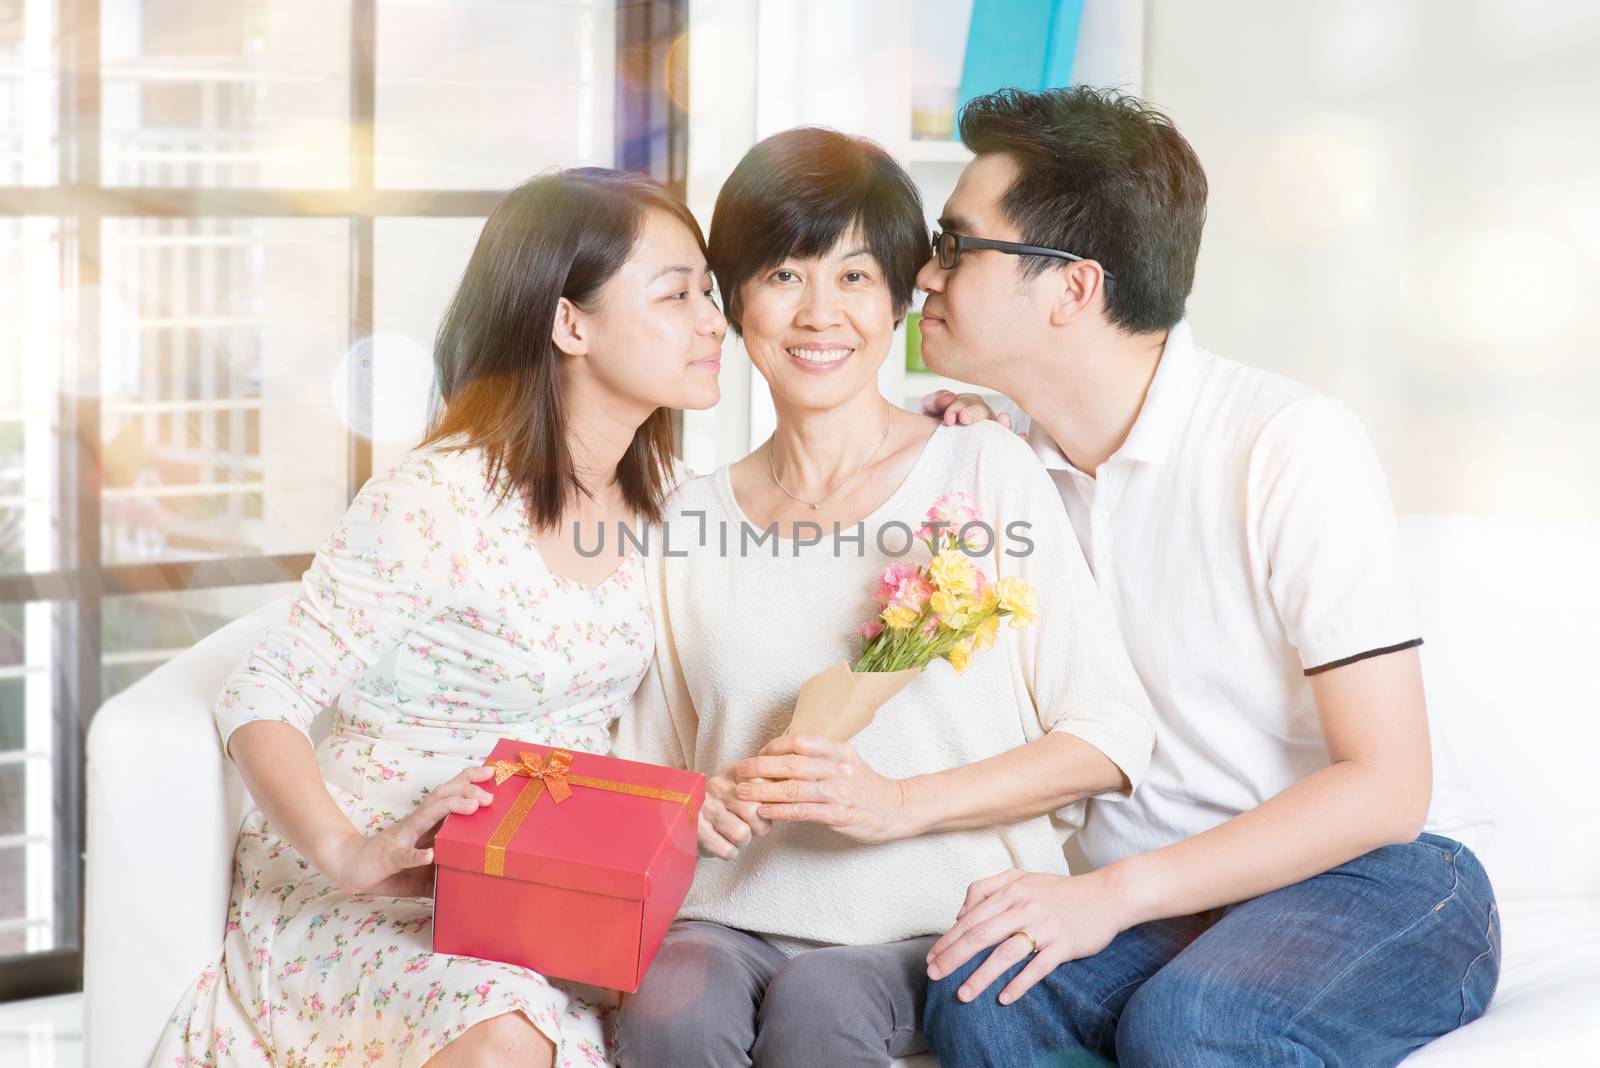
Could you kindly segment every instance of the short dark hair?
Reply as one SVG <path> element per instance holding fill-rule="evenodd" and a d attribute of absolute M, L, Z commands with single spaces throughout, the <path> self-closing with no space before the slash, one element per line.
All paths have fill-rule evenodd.
<path fill-rule="evenodd" d="M 875 142 L 828 129 L 801 127 L 774 134 L 751 147 L 724 183 L 716 201 L 710 233 L 708 259 L 719 285 L 730 326 L 740 331 L 740 287 L 755 275 L 791 257 L 813 257 L 829 252 L 852 227 L 859 225 L 867 248 L 886 275 L 896 320 L 903 317 L 912 299 L 916 275 L 929 257 L 929 238 L 918 188 L 901 166 Z"/>
<path fill-rule="evenodd" d="M 1207 182 L 1197 155 L 1167 116 L 1139 98 L 1110 90 L 1078 86 L 1038 91 L 1005 89 L 973 99 L 960 111 L 960 138 L 975 154 L 1005 153 L 1014 159 L 1019 173 L 1000 205 L 1026 243 L 1068 251 L 1100 262 L 1115 277 L 1105 290 L 1107 319 L 1127 332 L 1145 333 L 1168 329 L 1182 319 L 1192 285 L 1206 209 Z M 1062 261 L 1028 256 L 1023 270 L 1032 278 Z"/>
<path fill-rule="evenodd" d="M 561 359 L 551 335 L 559 301 L 563 296 L 580 307 L 591 308 L 603 287 L 632 256 L 648 210 L 662 211 L 684 224 L 704 251 L 703 233 L 687 207 L 649 177 L 601 168 L 576 168 L 538 176 L 513 189 L 493 207 L 437 334 L 434 355 L 442 404 L 421 444 L 485 449 L 491 482 L 500 488 L 500 499 L 519 495 L 535 528 L 551 529 L 579 496 L 594 496 L 575 470 L 567 438 L 569 419 L 559 379 Z M 673 461 L 674 441 L 670 410 L 662 407 L 641 424 L 615 472 L 628 507 L 653 522 L 658 520 Z"/>

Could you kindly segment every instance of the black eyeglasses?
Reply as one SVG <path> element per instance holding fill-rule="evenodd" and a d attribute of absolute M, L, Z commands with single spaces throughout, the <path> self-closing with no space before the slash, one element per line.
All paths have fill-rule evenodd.
<path fill-rule="evenodd" d="M 1036 255 L 1087 263 L 1086 258 L 1066 251 L 1027 244 L 979 238 L 948 232 L 934 232 L 932 240 L 932 255 L 937 258 L 942 269 L 951 270 L 959 265 L 961 255 L 964 250 L 990 249 L 1014 255 Z M 1102 273 L 1107 280 L 1114 280 L 1114 275 L 1102 267 Z"/>

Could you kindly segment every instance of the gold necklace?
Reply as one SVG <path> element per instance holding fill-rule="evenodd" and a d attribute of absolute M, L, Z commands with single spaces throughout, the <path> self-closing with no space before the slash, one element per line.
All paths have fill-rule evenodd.
<path fill-rule="evenodd" d="M 884 430 L 877 445 L 864 462 L 835 484 L 824 496 L 813 502 L 801 498 L 787 490 L 782 484 L 777 475 L 773 455 L 773 446 L 775 435 L 768 442 L 769 471 L 776 486 L 787 496 L 799 503 L 806 505 L 813 511 L 817 511 L 822 503 L 834 494 L 872 462 L 888 438 L 892 425 L 892 415 L 886 422 Z"/>

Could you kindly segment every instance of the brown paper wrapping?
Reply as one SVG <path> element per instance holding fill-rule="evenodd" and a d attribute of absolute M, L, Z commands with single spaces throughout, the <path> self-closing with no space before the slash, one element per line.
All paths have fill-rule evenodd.
<path fill-rule="evenodd" d="M 842 662 L 811 678 L 801 687 L 792 719 L 785 733 L 817 735 L 841 742 L 847 741 L 868 725 L 878 709 L 919 675 L 921 669 L 915 668 L 892 672 L 853 672 L 848 664 Z"/>

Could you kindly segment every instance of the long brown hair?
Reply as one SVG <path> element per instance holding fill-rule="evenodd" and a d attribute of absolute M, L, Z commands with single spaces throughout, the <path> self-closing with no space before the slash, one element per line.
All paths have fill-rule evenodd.
<path fill-rule="evenodd" d="M 665 211 L 688 227 L 704 252 L 704 238 L 693 215 L 663 187 L 648 177 L 600 168 L 575 168 L 535 177 L 508 193 L 492 210 L 438 332 L 434 352 L 441 402 L 421 445 L 484 449 L 488 460 L 488 477 L 504 502 L 513 492 L 523 500 L 535 529 L 554 528 L 571 502 L 594 494 L 574 468 L 566 431 L 568 415 L 561 390 L 560 359 L 551 334 L 560 297 L 591 310 L 604 285 L 632 256 L 648 209 Z M 615 473 L 626 503 L 632 511 L 655 523 L 669 479 L 675 446 L 670 409 L 660 407 L 638 428 Z"/>

